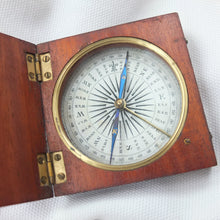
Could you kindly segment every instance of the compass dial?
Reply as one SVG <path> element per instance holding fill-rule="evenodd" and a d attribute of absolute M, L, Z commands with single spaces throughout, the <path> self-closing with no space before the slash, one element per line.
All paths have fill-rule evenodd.
<path fill-rule="evenodd" d="M 96 49 L 89 49 L 77 59 L 69 63 L 68 70 L 64 70 L 57 83 L 57 98 L 54 94 L 55 110 L 54 119 L 61 124 L 56 124 L 64 142 L 74 154 L 86 162 L 90 164 L 101 168 L 113 170 L 133 169 L 142 165 L 149 163 L 163 155 L 172 145 L 175 141 L 180 133 L 185 119 L 187 104 L 187 95 L 184 81 L 178 68 L 168 55 L 155 46 L 146 42 L 144 47 L 133 43 L 118 43 L 117 41 L 113 43 L 107 43 L 103 46 L 96 46 Z M 127 42 L 133 38 L 125 38 Z"/>

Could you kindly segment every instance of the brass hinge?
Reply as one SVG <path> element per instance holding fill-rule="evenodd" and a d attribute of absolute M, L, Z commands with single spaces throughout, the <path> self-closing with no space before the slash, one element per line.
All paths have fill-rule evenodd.
<path fill-rule="evenodd" d="M 63 183 L 67 181 L 66 173 L 63 156 L 62 152 L 60 151 L 61 152 L 57 152 L 42 154 L 38 154 L 37 157 L 38 168 L 39 172 L 40 184 L 42 186 L 46 186 Z"/>
<path fill-rule="evenodd" d="M 27 53 L 26 56 L 27 65 L 28 73 L 28 77 L 30 81 L 45 82 L 53 79 L 52 69 L 51 64 L 51 60 L 50 53 L 40 54 L 33 54 Z"/>

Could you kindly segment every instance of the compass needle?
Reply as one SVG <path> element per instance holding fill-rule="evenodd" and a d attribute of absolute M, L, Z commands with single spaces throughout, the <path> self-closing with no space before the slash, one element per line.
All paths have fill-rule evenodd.
<path fill-rule="evenodd" d="M 127 51 L 124 65 L 123 70 L 121 74 L 120 80 L 120 84 L 119 89 L 120 87 L 119 93 L 119 97 L 117 98 L 121 99 L 122 98 L 122 94 L 124 90 L 125 84 L 127 77 L 127 65 L 128 55 L 128 51 Z"/>
<path fill-rule="evenodd" d="M 125 84 L 127 77 L 127 63 L 128 55 L 128 51 L 127 51 L 124 65 L 123 70 L 120 77 L 119 94 L 118 99 L 116 99 L 116 103 L 117 105 L 117 100 L 120 100 L 122 97 L 123 91 L 124 93 Z M 118 125 L 120 109 L 118 108 L 116 112 L 116 113 L 113 126 L 112 133 L 112 139 L 111 148 L 110 161 L 110 165 L 112 161 L 112 159 L 113 151 L 117 135 L 118 135 Z M 116 82 L 117 84 L 117 81 Z"/>
<path fill-rule="evenodd" d="M 150 125 L 164 134 L 169 137 L 171 137 L 171 135 L 166 132 L 153 124 L 149 121 L 145 119 L 141 116 L 134 112 L 130 109 L 129 109 L 126 107 L 124 107 L 125 110 L 137 117 L 144 121 Z"/>
<path fill-rule="evenodd" d="M 118 129 L 119 113 L 119 108 L 116 112 L 116 113 L 113 126 L 112 133 L 112 139 L 111 148 L 110 161 L 110 165 L 112 161 L 112 157 L 115 143 L 117 135 L 118 135 Z"/>

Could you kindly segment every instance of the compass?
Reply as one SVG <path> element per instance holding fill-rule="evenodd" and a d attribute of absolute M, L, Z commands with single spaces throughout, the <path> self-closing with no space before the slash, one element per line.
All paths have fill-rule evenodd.
<path fill-rule="evenodd" d="M 0 131 L 1 136 L 0 141 L 1 149 L 0 160 L 4 181 L 0 181 L 0 206 L 70 194 L 127 184 L 199 169 L 211 167 L 216 165 L 216 159 L 198 90 L 185 39 L 177 12 L 86 33 L 36 45 L 0 33 L 1 56 L 0 63 L 1 82 L 0 102 L 4 103 L 0 109 L 0 118 L 1 122 Z"/>
<path fill-rule="evenodd" d="M 63 69 L 56 84 L 53 97 L 53 116 L 56 123 L 57 130 L 64 143 L 72 153 L 85 162 L 96 167 L 109 170 L 128 170 L 137 168 L 151 163 L 162 156 L 175 142 L 182 130 L 186 117 L 188 103 L 187 98 L 188 97 L 185 82 L 181 72 L 175 62 L 168 54 L 158 47 L 151 43 L 140 39 L 129 37 L 114 37 L 98 41 L 86 47 L 74 56 L 72 58 Z"/>

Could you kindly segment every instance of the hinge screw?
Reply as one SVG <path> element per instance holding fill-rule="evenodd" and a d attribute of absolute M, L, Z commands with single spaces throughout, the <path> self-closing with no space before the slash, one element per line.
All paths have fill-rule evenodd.
<path fill-rule="evenodd" d="M 38 163 L 41 164 L 45 163 L 45 160 L 41 157 L 38 158 Z"/>
<path fill-rule="evenodd" d="M 55 160 L 57 161 L 61 160 L 61 155 L 59 154 L 55 154 L 54 157 Z"/>
<path fill-rule="evenodd" d="M 33 79 L 34 79 L 34 73 L 32 72 L 30 72 L 29 75 L 30 78 Z"/>
<path fill-rule="evenodd" d="M 29 56 L 27 56 L 28 63 L 29 62 L 33 63 L 31 62 L 33 62 L 33 57 Z"/>
<path fill-rule="evenodd" d="M 44 56 L 43 59 L 44 62 L 49 62 L 50 61 L 50 57 L 48 56 Z"/>
<path fill-rule="evenodd" d="M 65 174 L 64 173 L 60 173 L 56 176 L 61 180 L 64 180 L 65 178 Z"/>
<path fill-rule="evenodd" d="M 192 141 L 188 138 L 185 138 L 184 141 L 185 144 L 190 144 L 191 142 Z"/>
<path fill-rule="evenodd" d="M 49 72 L 45 72 L 47 73 L 44 73 L 45 78 L 50 79 L 51 77 L 51 73 Z"/>
<path fill-rule="evenodd" d="M 42 176 L 40 181 L 41 181 L 42 184 L 46 184 L 47 182 L 47 177 L 46 176 Z"/>

